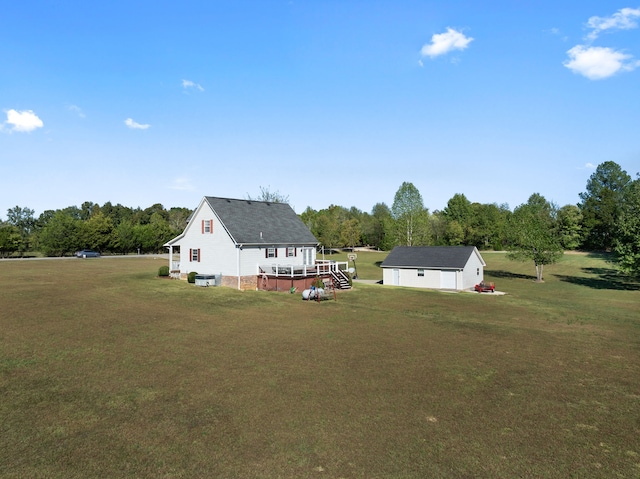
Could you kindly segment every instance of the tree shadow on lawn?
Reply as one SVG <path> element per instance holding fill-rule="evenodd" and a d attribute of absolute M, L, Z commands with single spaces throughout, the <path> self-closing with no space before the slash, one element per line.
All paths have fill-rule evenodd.
<path fill-rule="evenodd" d="M 522 274 L 514 273 L 502 270 L 490 270 L 484 269 L 484 273 L 492 277 L 498 278 L 509 279 L 517 279 L 534 280 L 538 279 L 535 276 L 531 275 Z"/>
<path fill-rule="evenodd" d="M 553 275 L 562 281 L 595 289 L 605 289 L 631 291 L 640 291 L 640 284 L 629 277 L 622 274 L 617 270 L 609 268 L 582 268 L 582 271 L 592 276 L 588 277 L 561 275 L 555 274 Z"/>

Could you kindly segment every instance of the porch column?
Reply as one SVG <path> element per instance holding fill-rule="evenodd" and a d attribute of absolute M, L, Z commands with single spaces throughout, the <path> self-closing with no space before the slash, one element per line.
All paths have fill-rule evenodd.
<path fill-rule="evenodd" d="M 241 291 L 241 281 L 240 272 L 241 274 L 240 267 L 240 255 L 241 247 L 237 246 L 239 247 L 236 247 L 237 255 L 237 289 Z"/>

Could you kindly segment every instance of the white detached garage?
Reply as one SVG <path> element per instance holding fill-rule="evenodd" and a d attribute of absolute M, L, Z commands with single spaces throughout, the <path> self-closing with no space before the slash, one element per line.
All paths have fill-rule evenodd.
<path fill-rule="evenodd" d="M 461 291 L 471 289 L 483 280 L 485 263 L 477 248 L 473 246 L 420 246 L 414 247 L 400 246 L 393 249 L 381 265 L 383 269 L 383 284 L 390 285 Z"/>

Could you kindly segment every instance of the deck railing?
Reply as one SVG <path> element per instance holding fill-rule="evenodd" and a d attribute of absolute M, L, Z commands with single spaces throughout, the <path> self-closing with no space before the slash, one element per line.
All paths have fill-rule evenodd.
<path fill-rule="evenodd" d="M 282 277 L 307 277 L 312 276 L 327 275 L 334 271 L 348 269 L 348 262 L 340 262 L 329 260 L 317 260 L 315 265 L 310 265 L 274 264 L 265 264 L 259 265 L 259 275 L 265 274 L 269 276 Z"/>

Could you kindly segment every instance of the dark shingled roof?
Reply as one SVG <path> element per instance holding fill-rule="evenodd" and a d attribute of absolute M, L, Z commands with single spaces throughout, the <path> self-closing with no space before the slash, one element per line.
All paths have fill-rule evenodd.
<path fill-rule="evenodd" d="M 239 244 L 296 244 L 317 245 L 318 241 L 289 205 L 284 203 L 279 203 L 212 197 L 208 196 L 204 198 L 218 216 L 233 239 Z"/>
<path fill-rule="evenodd" d="M 393 249 L 382 263 L 381 267 L 415 268 L 438 269 L 442 268 L 447 269 L 463 269 L 475 248 L 474 246 L 418 246 L 414 247 L 404 246 L 398 246 Z"/>

